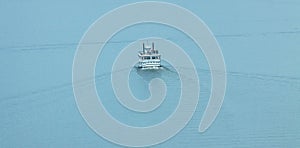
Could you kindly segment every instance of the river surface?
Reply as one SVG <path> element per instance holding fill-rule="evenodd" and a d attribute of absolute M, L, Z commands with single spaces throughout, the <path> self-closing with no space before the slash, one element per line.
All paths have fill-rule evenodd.
<path fill-rule="evenodd" d="M 105 45 L 95 68 L 95 79 L 98 95 L 107 110 L 114 118 L 127 125 L 143 127 L 153 125 L 161 122 L 172 114 L 179 102 L 181 86 L 179 77 L 173 66 L 163 61 L 164 68 L 156 71 L 140 71 L 132 66 L 129 78 L 129 85 L 134 95 L 139 99 L 144 100 L 150 96 L 148 85 L 153 78 L 159 78 L 165 81 L 167 88 L 166 100 L 154 111 L 146 114 L 133 112 L 122 106 L 117 100 L 112 88 L 111 81 L 112 65 L 119 52 L 129 44 L 137 40 L 150 37 L 158 37 L 167 39 L 177 44 L 188 54 L 195 65 L 200 84 L 200 92 L 199 103 L 192 118 L 185 128 L 172 138 L 156 147 L 259 147 L 300 147 L 300 28 L 300 1 L 294 0 L 240 0 L 216 1 L 166 1 L 185 7 L 197 15 L 206 23 L 218 40 L 224 56 L 227 72 L 227 87 L 223 105 L 215 121 L 205 133 L 198 133 L 198 127 L 208 101 L 211 91 L 211 76 L 207 62 L 200 48 L 185 34 L 171 27 L 159 24 L 151 23 L 140 24 L 128 27 L 117 33 L 107 42 L 100 43 Z M 130 1 L 42 1 L 35 0 L 27 1 L 12 0 L 0 2 L 1 21 L 0 28 L 0 147 L 121 147 L 98 136 L 85 122 L 77 108 L 72 86 L 72 65 L 77 46 L 83 34 L 96 19 L 107 12 L 122 5 L 134 2 Z"/>

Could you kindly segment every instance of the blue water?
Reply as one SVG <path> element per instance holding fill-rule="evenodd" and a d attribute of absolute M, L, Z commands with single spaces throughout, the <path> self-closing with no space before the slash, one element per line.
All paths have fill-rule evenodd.
<path fill-rule="evenodd" d="M 110 84 L 110 70 L 113 62 L 119 51 L 131 42 L 141 38 L 156 36 L 168 39 L 176 43 L 186 51 L 196 65 L 201 87 L 199 104 L 193 118 L 181 132 L 169 140 L 156 146 L 163 147 L 300 147 L 300 141 L 300 44 L 300 1 L 294 0 L 271 0 L 267 1 L 255 0 L 250 1 L 242 0 L 230 0 L 228 1 L 199 1 L 195 2 L 173 1 L 165 1 L 177 4 L 190 10 L 204 20 L 216 37 L 222 49 L 226 63 L 228 80 L 227 89 L 223 106 L 217 118 L 210 128 L 205 133 L 198 133 L 198 126 L 207 103 L 210 92 L 210 76 L 207 63 L 200 49 L 185 35 L 173 28 L 156 24 L 143 24 L 129 27 L 116 34 L 105 47 L 97 62 L 96 71 L 96 78 L 98 94 L 102 97 L 107 110 L 117 119 L 127 124 L 135 126 L 144 126 L 158 123 L 171 114 L 178 102 L 180 81 L 171 66 L 158 72 L 141 72 L 133 68 L 130 75 L 130 85 L 135 97 L 142 99 L 149 97 L 148 82 L 154 77 L 162 78 L 166 82 L 168 89 L 167 97 L 160 108 L 148 114 L 141 114 L 130 111 L 118 104 Z M 77 44 L 86 30 L 95 20 L 108 11 L 116 7 L 136 1 L 42 1 L 35 0 L 29 1 L 20 1 L 13 0 L 0 2 L 1 21 L 0 29 L 0 147 L 119 147 L 105 140 L 93 132 L 84 121 L 77 108 L 72 89 L 72 66 Z"/>

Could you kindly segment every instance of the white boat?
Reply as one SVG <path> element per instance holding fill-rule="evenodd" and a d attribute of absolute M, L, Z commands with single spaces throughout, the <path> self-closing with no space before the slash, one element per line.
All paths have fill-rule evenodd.
<path fill-rule="evenodd" d="M 152 43 L 152 47 L 147 45 L 146 47 L 144 43 L 143 44 L 143 49 L 138 54 L 139 59 L 139 63 L 138 67 L 144 69 L 159 69 L 161 66 L 161 56 L 158 51 L 154 47 L 154 43 Z"/>

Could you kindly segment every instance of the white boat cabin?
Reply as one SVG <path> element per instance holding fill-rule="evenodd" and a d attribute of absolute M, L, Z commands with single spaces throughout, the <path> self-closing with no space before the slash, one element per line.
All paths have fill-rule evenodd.
<path fill-rule="evenodd" d="M 152 46 L 145 46 L 144 42 L 143 44 L 143 49 L 138 54 L 139 59 L 139 63 L 138 67 L 144 69 L 159 69 L 157 68 L 161 67 L 161 56 L 158 51 L 154 47 L 154 43 L 152 43 Z"/>

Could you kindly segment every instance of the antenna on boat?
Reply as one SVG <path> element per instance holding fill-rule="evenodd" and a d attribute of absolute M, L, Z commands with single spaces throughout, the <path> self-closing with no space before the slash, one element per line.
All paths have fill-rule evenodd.
<path fill-rule="evenodd" d="M 154 42 L 152 42 L 152 50 L 154 50 Z"/>
<path fill-rule="evenodd" d="M 145 46 L 143 42 L 143 53 L 145 53 Z"/>

